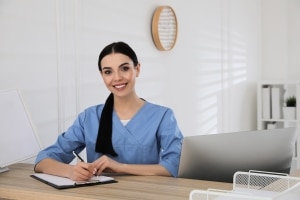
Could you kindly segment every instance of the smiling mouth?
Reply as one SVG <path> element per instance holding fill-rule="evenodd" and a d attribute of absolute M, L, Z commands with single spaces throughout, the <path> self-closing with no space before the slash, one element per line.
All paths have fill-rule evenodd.
<path fill-rule="evenodd" d="M 120 89 L 124 88 L 127 84 L 122 84 L 120 85 L 114 85 L 114 86 L 116 89 Z"/>

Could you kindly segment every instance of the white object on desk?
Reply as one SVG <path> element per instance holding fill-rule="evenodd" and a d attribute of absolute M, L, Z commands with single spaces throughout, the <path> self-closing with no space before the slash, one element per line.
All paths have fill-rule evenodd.
<path fill-rule="evenodd" d="M 189 200 L 207 200 L 212 198 L 218 200 L 242 200 L 246 199 L 257 200 L 296 200 L 300 199 L 300 178 L 296 177 L 288 176 L 287 174 L 283 174 L 268 172 L 251 171 L 249 172 L 235 172 L 234 177 L 233 190 L 217 190 L 213 189 L 203 190 L 192 190 L 189 196 Z"/>
<path fill-rule="evenodd" d="M 39 152 L 41 148 L 33 127 L 30 120 L 29 115 L 24 105 L 21 97 L 17 89 L 12 89 L 8 90 L 0 91 L 0 150 L 1 154 L 0 159 L 0 173 L 8 170 L 7 166 L 30 158 L 34 156 Z"/>

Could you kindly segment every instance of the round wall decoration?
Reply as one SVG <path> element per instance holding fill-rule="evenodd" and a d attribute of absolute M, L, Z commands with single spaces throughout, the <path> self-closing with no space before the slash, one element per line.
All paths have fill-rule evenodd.
<path fill-rule="evenodd" d="M 154 43 L 158 50 L 164 51 L 168 51 L 172 49 L 176 43 L 178 31 L 177 17 L 173 9 L 169 6 L 158 6 L 154 12 L 152 19 L 152 36 Z"/>

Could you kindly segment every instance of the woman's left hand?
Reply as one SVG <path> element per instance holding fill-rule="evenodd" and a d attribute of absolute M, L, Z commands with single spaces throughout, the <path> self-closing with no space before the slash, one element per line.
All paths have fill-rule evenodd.
<path fill-rule="evenodd" d="M 119 168 L 121 164 L 105 155 L 103 155 L 98 159 L 93 162 L 94 167 L 98 170 L 97 171 L 96 175 L 100 175 L 103 172 L 115 173 L 119 172 L 118 169 Z"/>

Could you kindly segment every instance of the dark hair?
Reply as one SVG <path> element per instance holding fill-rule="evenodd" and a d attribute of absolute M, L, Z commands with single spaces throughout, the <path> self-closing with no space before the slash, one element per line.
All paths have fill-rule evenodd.
<path fill-rule="evenodd" d="M 123 54 L 127 56 L 133 61 L 135 67 L 138 63 L 138 60 L 136 55 L 132 48 L 127 44 L 123 42 L 115 42 L 106 46 L 101 52 L 99 56 L 98 63 L 98 67 L 100 71 L 102 71 L 101 64 L 102 59 L 107 55 L 114 53 L 119 53 Z"/>
<path fill-rule="evenodd" d="M 105 103 L 100 117 L 99 124 L 98 134 L 95 149 L 96 152 L 99 152 L 105 154 L 109 154 L 113 156 L 118 156 L 116 152 L 114 150 L 112 143 L 112 118 L 114 102 L 114 98 L 112 92 L 107 99 Z M 138 63 L 138 60 L 136 55 L 132 48 L 127 44 L 123 42 L 114 42 L 114 43 L 107 45 L 101 52 L 99 56 L 98 63 L 99 70 L 102 72 L 101 63 L 102 59 L 107 55 L 114 53 L 120 53 L 125 55 L 129 57 L 133 62 L 135 67 Z"/>

